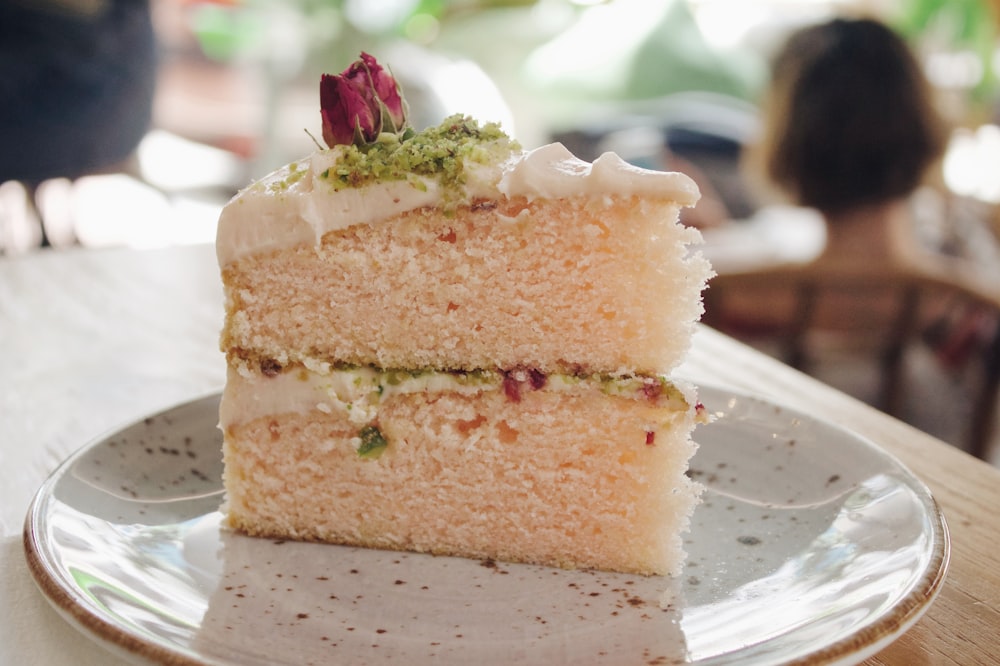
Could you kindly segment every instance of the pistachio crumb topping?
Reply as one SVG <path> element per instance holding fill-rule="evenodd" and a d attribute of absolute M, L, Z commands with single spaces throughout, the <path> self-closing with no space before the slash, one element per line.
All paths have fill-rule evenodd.
<path fill-rule="evenodd" d="M 336 165 L 319 175 L 336 190 L 367 185 L 378 181 L 395 180 L 410 180 L 416 187 L 422 187 L 419 177 L 437 178 L 446 192 L 454 197 L 466 181 L 466 166 L 473 163 L 487 164 L 507 156 L 520 148 L 518 143 L 506 135 L 497 123 L 480 124 L 470 117 L 457 114 L 447 118 L 439 125 L 415 133 L 407 132 L 401 137 L 394 134 L 382 134 L 377 141 L 360 147 L 356 145 L 340 146 L 341 156 Z"/>
<path fill-rule="evenodd" d="M 280 192 L 285 191 L 301 180 L 308 174 L 308 170 L 305 166 L 298 162 L 292 162 L 286 168 L 287 173 L 283 178 L 267 183 L 267 189 L 273 192 Z"/>

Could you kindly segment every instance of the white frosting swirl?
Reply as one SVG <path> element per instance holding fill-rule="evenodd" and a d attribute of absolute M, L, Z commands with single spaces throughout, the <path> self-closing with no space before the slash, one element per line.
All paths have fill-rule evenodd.
<path fill-rule="evenodd" d="M 554 199 L 582 195 L 602 196 L 610 194 L 639 195 L 655 198 L 666 198 L 685 206 L 695 205 L 699 198 L 699 191 L 695 183 L 682 173 L 647 170 L 630 164 L 613 152 L 604 153 L 591 164 L 576 157 L 561 143 L 551 143 L 524 154 L 504 172 L 498 185 L 498 191 L 509 197 L 524 196 L 529 199 L 542 198 Z"/>
<path fill-rule="evenodd" d="M 318 244 L 325 233 L 359 224 L 371 224 L 418 208 L 440 204 L 445 194 L 436 179 L 423 177 L 384 182 L 357 188 L 336 189 L 323 175 L 339 158 L 339 150 L 317 151 L 305 160 L 287 165 L 238 193 L 224 208 L 218 223 L 216 248 L 219 265 L 224 266 L 248 254 L 310 242 Z M 529 199 L 555 199 L 576 196 L 639 195 L 671 200 L 685 206 L 694 205 L 700 196 L 696 184 L 684 174 L 643 169 L 629 164 L 613 153 L 605 153 L 592 164 L 577 158 L 561 144 L 554 143 L 526 152 L 518 153 L 504 161 L 490 164 L 470 164 L 466 166 L 466 183 L 459 199 L 470 201 L 477 198 L 522 197 Z"/>

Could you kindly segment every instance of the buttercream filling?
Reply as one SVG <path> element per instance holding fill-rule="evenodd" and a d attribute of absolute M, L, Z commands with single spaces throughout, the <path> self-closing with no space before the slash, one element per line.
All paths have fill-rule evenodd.
<path fill-rule="evenodd" d="M 606 394 L 633 397 L 664 398 L 679 410 L 688 410 L 691 403 L 686 389 L 660 376 L 629 376 L 549 374 L 540 379 L 527 370 L 506 372 L 487 370 L 464 372 L 385 370 L 369 367 L 338 369 L 320 373 L 301 368 L 293 368 L 272 376 L 244 373 L 230 367 L 220 412 L 220 425 L 224 428 L 273 414 L 320 412 L 345 416 L 353 423 L 363 425 L 376 421 L 380 406 L 394 396 L 426 392 L 455 392 L 471 395 L 486 391 L 505 391 L 510 399 L 517 398 L 512 391 L 531 390 L 556 391 L 598 390 Z"/>

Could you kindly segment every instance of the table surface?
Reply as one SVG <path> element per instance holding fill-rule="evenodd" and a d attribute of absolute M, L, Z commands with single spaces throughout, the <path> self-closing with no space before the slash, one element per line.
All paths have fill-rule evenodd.
<path fill-rule="evenodd" d="M 35 663 L 53 665 L 125 664 L 64 622 L 35 588 L 22 554 L 21 533 L 25 512 L 36 489 L 65 457 L 94 437 L 147 414 L 222 387 L 225 362 L 216 347 L 223 302 L 212 247 L 186 246 L 159 250 L 69 250 L 0 259 L 0 421 L 0 539 L 0 663 Z M 913 628 L 865 664 L 999 664 L 1000 637 L 1000 471 L 709 329 L 698 332 L 684 373 L 719 386 L 753 394 L 848 426 L 896 456 L 931 488 L 952 530 L 952 560 L 947 580 L 936 602 Z"/>

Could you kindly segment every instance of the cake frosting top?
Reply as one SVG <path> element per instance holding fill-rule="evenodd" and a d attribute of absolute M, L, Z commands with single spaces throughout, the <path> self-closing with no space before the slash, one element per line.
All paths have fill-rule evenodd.
<path fill-rule="evenodd" d="M 412 172 L 403 177 L 365 178 L 361 185 L 347 185 L 330 174 L 340 168 L 349 149 L 346 145 L 315 152 L 307 158 L 282 167 L 237 194 L 223 210 L 218 225 L 216 249 L 221 267 L 248 254 L 311 242 L 318 244 L 324 234 L 358 224 L 372 224 L 424 206 L 460 205 L 483 199 L 524 197 L 528 199 L 554 199 L 578 196 L 638 195 L 675 201 L 678 205 L 689 206 L 697 202 L 700 193 L 694 182 L 683 173 L 654 171 L 633 166 L 612 152 L 603 154 L 591 164 L 576 157 L 559 142 L 528 151 L 506 149 L 506 140 L 492 139 L 501 145 L 485 146 L 476 159 L 465 162 L 460 176 Z"/>
<path fill-rule="evenodd" d="M 574 156 L 563 144 L 554 143 L 526 152 L 494 123 L 481 124 L 461 115 L 450 116 L 437 126 L 416 133 L 408 124 L 406 104 L 394 79 L 370 55 L 364 55 L 340 76 L 323 75 L 320 90 L 323 136 L 329 147 L 279 169 L 241 191 L 224 207 L 218 223 L 216 248 L 220 267 L 253 253 L 283 248 L 311 242 L 318 245 L 325 234 L 355 225 L 376 223 L 422 207 L 453 208 L 480 200 L 523 197 L 527 200 L 638 195 L 689 206 L 697 202 L 700 191 L 685 174 L 647 170 L 629 164 L 614 153 L 604 153 L 591 164 Z"/>

